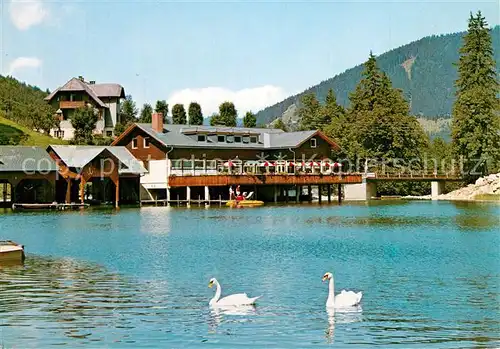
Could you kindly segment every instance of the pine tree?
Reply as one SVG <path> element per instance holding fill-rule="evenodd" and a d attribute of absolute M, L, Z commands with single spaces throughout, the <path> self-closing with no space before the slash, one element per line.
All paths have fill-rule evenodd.
<path fill-rule="evenodd" d="M 375 56 L 371 52 L 364 69 L 363 78 L 357 86 L 355 91 L 351 95 L 351 105 L 345 120 L 343 140 L 343 145 L 349 148 L 350 157 L 374 158 L 380 160 L 392 161 L 396 159 L 401 160 L 422 159 L 422 153 L 428 146 L 428 140 L 423 130 L 415 117 L 409 115 L 409 106 L 401 91 L 393 88 L 390 80 L 387 75 L 378 69 Z M 413 161 L 413 166 L 421 165 L 421 161 Z M 338 129 L 336 135 L 340 135 Z"/>
<path fill-rule="evenodd" d="M 198 103 L 194 102 L 191 102 L 188 109 L 189 120 L 189 124 L 192 125 L 203 125 L 203 116 L 202 112 L 201 107 Z"/>
<path fill-rule="evenodd" d="M 245 127 L 251 128 L 256 127 L 256 116 L 250 111 L 248 111 L 245 115 L 243 119 L 244 128 Z"/>
<path fill-rule="evenodd" d="M 167 102 L 164 100 L 159 100 L 156 102 L 155 111 L 155 112 L 160 113 L 162 113 L 164 123 L 168 123 L 168 116 L 167 118 L 169 108 Z"/>
<path fill-rule="evenodd" d="M 187 119 L 185 110 L 184 105 L 180 104 L 175 104 L 172 109 L 172 123 L 175 124 L 185 124 L 187 123 Z"/>
<path fill-rule="evenodd" d="M 136 104 L 133 100 L 131 95 L 127 95 L 124 101 L 120 104 L 119 117 L 120 123 L 123 125 L 136 121 L 137 116 L 138 112 L 136 105 Z"/>
<path fill-rule="evenodd" d="M 146 102 L 143 106 L 143 107 L 140 114 L 140 122 L 145 123 L 151 123 L 152 121 L 152 117 L 153 109 L 151 105 L 147 103 Z"/>
<path fill-rule="evenodd" d="M 496 71 L 496 64 L 493 57 L 492 37 L 485 19 L 479 11 L 476 16 L 470 15 L 467 33 L 464 37 L 458 64 L 458 78 L 456 82 L 456 100 L 453 107 L 452 136 L 452 145 L 455 156 L 464 158 L 464 170 L 467 178 L 472 181 L 479 176 L 498 170 L 500 159 L 500 105 L 498 97 L 499 89 Z"/>
<path fill-rule="evenodd" d="M 237 112 L 235 107 L 233 103 L 227 101 L 222 103 L 219 107 L 219 117 L 222 124 L 228 127 L 236 127 L 237 123 Z"/>
<path fill-rule="evenodd" d="M 281 118 L 278 118 L 273 122 L 272 127 L 276 129 L 280 129 L 286 132 L 290 131 L 289 130 L 288 128 Z"/>
<path fill-rule="evenodd" d="M 299 109 L 298 113 L 300 120 L 300 130 L 314 130 L 319 129 L 321 125 L 318 121 L 318 117 L 320 113 L 321 106 L 316 97 L 314 93 L 310 93 L 303 96 L 301 100 L 302 105 Z"/>
<path fill-rule="evenodd" d="M 213 126 L 218 126 L 223 125 L 223 121 L 221 119 L 220 115 L 218 113 L 214 113 L 210 118 L 210 125 Z"/>

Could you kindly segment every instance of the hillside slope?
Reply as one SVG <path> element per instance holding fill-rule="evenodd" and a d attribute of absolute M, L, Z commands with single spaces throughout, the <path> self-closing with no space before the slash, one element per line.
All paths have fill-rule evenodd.
<path fill-rule="evenodd" d="M 7 119 L 0 116 L 0 145 L 17 145 L 40 146 L 46 146 L 50 144 L 68 144 L 65 141 L 42 134 L 35 131 L 30 130 L 25 127 L 19 125 L 12 121 Z"/>
<path fill-rule="evenodd" d="M 457 75 L 455 64 L 459 58 L 459 50 L 464 32 L 451 34 L 427 37 L 387 52 L 377 57 L 378 66 L 388 74 L 392 81 L 394 87 L 402 89 L 406 98 L 410 102 L 412 114 L 425 117 L 450 116 L 455 92 L 454 85 Z M 257 124 L 267 124 L 279 117 L 289 108 L 293 105 L 298 106 L 301 96 L 311 92 L 315 93 L 318 99 L 323 102 L 330 87 L 335 91 L 339 103 L 345 106 L 349 104 L 349 95 L 361 79 L 362 65 L 358 65 L 334 77 L 324 81 L 310 88 L 299 94 L 286 99 L 257 113 Z M 494 53 L 498 71 L 500 65 L 500 26 L 496 26 L 492 31 Z"/>

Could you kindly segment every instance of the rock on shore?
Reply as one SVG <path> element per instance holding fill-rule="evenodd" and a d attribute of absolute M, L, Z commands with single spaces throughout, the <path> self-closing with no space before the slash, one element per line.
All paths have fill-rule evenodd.
<path fill-rule="evenodd" d="M 477 195 L 485 194 L 494 195 L 500 195 L 500 173 L 492 174 L 488 176 L 480 178 L 473 184 L 469 184 L 468 186 L 464 187 L 446 194 L 439 195 L 437 198 L 439 200 L 474 200 Z"/>

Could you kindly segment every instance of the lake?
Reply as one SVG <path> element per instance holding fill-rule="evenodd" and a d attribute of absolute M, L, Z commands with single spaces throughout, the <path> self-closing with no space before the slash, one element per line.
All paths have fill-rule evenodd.
<path fill-rule="evenodd" d="M 500 205 L 493 204 L 416 201 L 376 201 L 368 204 L 277 206 L 238 209 L 145 207 L 132 209 L 23 213 L 0 211 L 0 239 L 11 239 L 26 245 L 27 257 L 24 266 L 0 267 L 0 347 L 9 348 L 203 348 L 307 348 L 311 347 L 368 348 L 379 346 L 386 348 L 492 348 L 500 347 Z M 207 287 L 210 277 L 216 277 L 222 285 L 222 294 L 245 292 L 250 296 L 262 295 L 255 308 L 237 311 L 211 311 L 207 305 L 215 290 Z M 329 286 L 320 279 L 327 270 L 334 274 L 336 293 L 344 289 L 363 292 L 361 307 L 357 311 L 329 313 L 324 309 Z"/>

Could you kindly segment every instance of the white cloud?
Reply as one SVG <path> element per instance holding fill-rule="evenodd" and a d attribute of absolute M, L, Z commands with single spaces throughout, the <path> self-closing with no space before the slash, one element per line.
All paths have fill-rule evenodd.
<path fill-rule="evenodd" d="M 13 23 L 18 29 L 23 30 L 27 30 L 32 26 L 37 25 L 41 23 L 49 17 L 49 11 L 46 7 L 42 0 L 11 0 L 10 7 L 10 16 Z"/>
<path fill-rule="evenodd" d="M 198 102 L 201 106 L 204 115 L 209 116 L 218 111 L 218 107 L 222 102 L 227 101 L 233 102 L 241 118 L 247 111 L 256 112 L 277 102 L 281 101 L 287 97 L 287 93 L 280 87 L 270 85 L 260 86 L 261 87 L 250 88 L 234 91 L 219 87 L 210 87 L 194 89 L 185 89 L 177 91 L 171 94 L 168 100 L 171 109 L 174 104 L 178 103 L 185 104 L 186 110 L 190 102 Z"/>
<path fill-rule="evenodd" d="M 38 68 L 42 65 L 42 61 L 39 59 L 35 57 L 18 57 L 10 63 L 9 67 L 9 71 L 8 73 L 9 75 L 13 75 L 20 70 L 22 70 L 26 68 Z"/>

